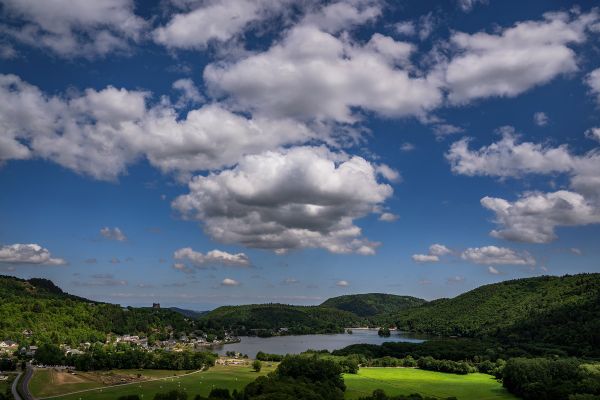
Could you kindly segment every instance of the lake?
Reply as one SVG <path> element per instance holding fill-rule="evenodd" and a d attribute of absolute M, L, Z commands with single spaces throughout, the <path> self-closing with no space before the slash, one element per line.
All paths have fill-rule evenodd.
<path fill-rule="evenodd" d="M 343 348 L 353 344 L 374 344 L 378 345 L 387 342 L 405 342 L 420 343 L 426 341 L 422 338 L 418 338 L 403 332 L 393 331 L 390 337 L 380 337 L 377 332 L 377 329 L 353 329 L 353 334 L 328 334 L 277 336 L 266 338 L 244 336 L 240 337 L 241 342 L 228 344 L 213 347 L 212 350 L 221 355 L 225 355 L 226 351 L 233 351 L 245 354 L 252 358 L 260 351 L 272 354 L 298 354 L 310 349 L 319 350 L 325 349 L 330 351 Z"/>

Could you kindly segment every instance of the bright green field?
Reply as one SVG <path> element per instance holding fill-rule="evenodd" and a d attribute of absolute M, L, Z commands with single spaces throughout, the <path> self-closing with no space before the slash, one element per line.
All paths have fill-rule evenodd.
<path fill-rule="evenodd" d="M 347 387 L 345 399 L 357 399 L 361 396 L 370 394 L 376 389 L 383 389 L 388 395 L 393 395 L 417 393 L 438 397 L 446 397 L 455 396 L 460 400 L 492 400 L 517 399 L 505 390 L 492 376 L 478 373 L 465 375 L 442 373 L 409 368 L 361 368 L 357 375 L 345 374 L 344 378 Z"/>
<path fill-rule="evenodd" d="M 187 391 L 189 398 L 193 398 L 197 394 L 207 396 L 213 387 L 227 388 L 231 390 L 236 389 L 240 390 L 258 377 L 274 370 L 275 366 L 270 367 L 263 363 L 263 370 L 259 373 L 253 372 L 250 366 L 214 366 L 207 371 L 195 373 L 187 376 L 172 377 L 162 380 L 150 382 L 141 382 L 128 385 L 122 385 L 114 387 L 104 387 L 81 393 L 59 396 L 54 399 L 69 400 L 112 400 L 124 395 L 135 394 L 143 395 L 143 399 L 151 400 L 156 393 L 168 391 L 179 388 Z"/>

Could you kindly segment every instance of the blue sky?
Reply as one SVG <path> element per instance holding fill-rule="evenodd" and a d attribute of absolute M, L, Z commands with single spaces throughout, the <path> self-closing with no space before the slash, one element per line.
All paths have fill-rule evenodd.
<path fill-rule="evenodd" d="M 127 305 L 160 304 L 206 310 L 224 304 L 271 302 L 317 304 L 329 297 L 349 293 L 382 292 L 411 295 L 430 299 L 453 296 L 484 284 L 529 276 L 600 272 L 598 242 L 600 235 L 600 12 L 587 2 L 462 0 L 437 2 L 365 0 L 317 1 L 238 0 L 234 2 L 183 0 L 152 2 L 109 0 L 93 2 L 0 0 L 0 274 L 50 278 L 69 293 Z"/>

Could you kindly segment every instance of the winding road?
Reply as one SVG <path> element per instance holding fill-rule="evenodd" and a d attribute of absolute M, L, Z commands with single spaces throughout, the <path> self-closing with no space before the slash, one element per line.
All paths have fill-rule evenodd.
<path fill-rule="evenodd" d="M 17 400 L 22 400 L 22 399 L 18 393 L 17 389 L 17 385 L 22 373 L 19 373 L 13 382 L 11 388 L 12 394 L 14 399 Z"/>
<path fill-rule="evenodd" d="M 15 400 L 36 400 L 29 391 L 29 384 L 30 380 L 33 375 L 33 367 L 28 363 L 25 373 L 19 373 L 19 374 L 13 383 L 11 388 L 13 396 Z M 22 397 L 16 387 L 18 387 L 22 390 L 19 391 L 24 395 Z"/>

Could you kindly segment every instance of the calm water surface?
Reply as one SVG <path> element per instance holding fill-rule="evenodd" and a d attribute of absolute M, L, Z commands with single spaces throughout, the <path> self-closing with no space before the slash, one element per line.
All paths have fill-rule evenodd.
<path fill-rule="evenodd" d="M 320 350 L 326 349 L 330 351 L 343 348 L 353 344 L 381 344 L 385 342 L 405 342 L 420 343 L 426 340 L 402 332 L 392 331 L 392 335 L 386 338 L 378 337 L 377 330 L 355 329 L 352 334 L 309 335 L 291 336 L 278 336 L 267 338 L 252 337 L 244 336 L 240 337 L 241 342 L 217 346 L 212 349 L 217 353 L 223 355 L 228 351 L 234 351 L 254 357 L 258 351 L 273 354 L 297 354 L 305 351 L 309 349 Z"/>

